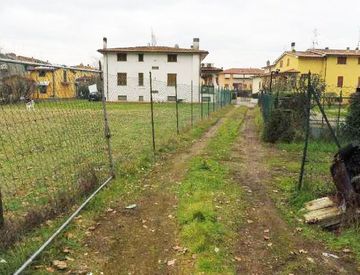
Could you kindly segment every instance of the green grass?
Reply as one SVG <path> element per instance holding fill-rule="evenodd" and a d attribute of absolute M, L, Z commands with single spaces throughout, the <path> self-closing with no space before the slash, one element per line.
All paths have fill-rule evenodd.
<path fill-rule="evenodd" d="M 41 258 L 35 261 L 34 265 L 47 265 L 51 260 L 63 257 L 62 249 L 67 246 L 80 252 L 84 249 L 82 241 L 84 237 L 84 226 L 90 226 L 96 217 L 106 209 L 126 200 L 133 200 L 143 192 L 141 180 L 144 174 L 149 170 L 153 163 L 153 155 L 151 150 L 150 135 L 144 132 L 150 129 L 148 125 L 149 117 L 149 104 L 108 104 L 109 116 L 112 132 L 112 138 L 116 167 L 117 178 L 93 200 L 82 214 L 84 220 L 80 225 L 76 222 L 71 224 L 67 231 L 74 232 L 74 237 L 70 238 L 63 234 L 59 236 L 51 246 L 43 253 Z M 194 128 L 182 128 L 181 136 L 176 135 L 176 126 L 172 115 L 175 104 L 155 104 L 155 113 L 158 120 L 158 134 L 157 138 L 158 160 L 164 158 L 167 154 L 188 146 L 198 138 L 226 112 L 232 107 L 223 109 L 216 113 L 211 115 L 210 119 L 199 122 L 199 115 Z M 22 240 L 10 249 L 0 251 L 0 259 L 6 260 L 7 264 L 0 264 L 0 274 L 7 274 L 12 272 L 36 249 L 46 240 L 64 220 L 67 214 L 45 223 L 38 228 L 25 234 Z M 88 115 L 95 111 L 101 111 L 101 105 L 77 101 L 70 103 Z M 183 105 L 180 114 L 183 123 L 190 122 L 190 106 Z M 47 103 L 46 108 L 37 104 L 37 113 L 40 113 L 42 107 L 46 113 L 52 108 L 56 110 L 60 106 L 53 103 Z M 61 106 L 61 110 L 68 109 L 72 112 L 76 112 L 65 103 Z M 85 131 L 86 119 L 76 127 Z M 103 125 L 99 124 L 101 142 L 103 142 Z M 194 112 L 200 111 L 199 106 L 194 106 Z M 68 150 L 70 159 L 75 152 Z M 38 273 L 45 268 L 38 269 L 32 272 Z M 133 154 L 131 150 L 136 150 L 138 154 Z M 40 203 L 35 199 L 34 205 Z M 67 182 L 60 183 L 66 186 Z M 160 118 L 163 123 L 159 123 Z"/>
<path fill-rule="evenodd" d="M 318 140 L 310 140 L 308 150 L 308 161 L 305 166 L 304 185 L 300 191 L 297 189 L 304 142 L 297 142 L 289 144 L 285 143 L 279 143 L 275 145 L 278 149 L 278 154 L 271 155 L 267 162 L 270 168 L 276 171 L 272 182 L 280 192 L 272 194 L 272 197 L 288 222 L 302 228 L 305 237 L 316 240 L 322 240 L 330 249 L 341 250 L 348 247 L 352 250 L 358 261 L 360 261 L 360 233 L 356 225 L 349 228 L 342 228 L 340 234 L 325 231 L 313 225 L 306 225 L 301 222 L 303 212 L 301 211 L 304 206 L 304 203 L 336 192 L 335 186 L 332 180 L 330 172 L 330 168 L 334 154 L 338 151 L 334 143 Z M 261 120 L 260 112 L 257 119 Z"/>
<path fill-rule="evenodd" d="M 109 166 L 104 135 L 104 126 L 101 102 L 90 103 L 86 101 L 78 101 L 46 102 L 36 104 L 36 112 L 26 112 L 24 105 L 9 105 L 1 106 L 0 119 L 1 132 L 0 137 L 0 164 L 1 188 L 6 218 L 14 218 L 25 215 L 29 208 L 46 206 L 51 199 L 55 198 L 59 192 L 74 193 L 78 188 L 78 181 L 83 170 L 90 167 L 96 171 L 99 183 L 103 181 L 109 174 Z M 120 175 L 135 173 L 149 165 L 152 156 L 151 137 L 150 104 L 117 104 L 111 103 L 107 105 L 109 122 L 112 136 L 111 141 L 116 169 Z M 154 108 L 156 144 L 159 150 L 163 150 L 176 133 L 176 127 L 175 104 L 155 104 Z M 186 130 L 190 126 L 191 118 L 191 109 L 189 104 L 179 104 L 179 130 Z M 200 108 L 199 104 L 194 104 L 193 110 L 195 123 L 200 119 Z M 207 108 L 203 108 L 204 116 L 207 116 Z"/>
<path fill-rule="evenodd" d="M 239 128 L 244 117 L 245 109 L 238 109 L 233 112 L 232 116 L 227 118 L 219 129 L 217 134 L 206 147 L 206 154 L 199 156 L 193 158 L 190 163 L 190 169 L 185 178 L 178 189 L 179 197 L 178 220 L 181 227 L 180 235 L 183 246 L 187 247 L 193 253 L 197 255 L 196 260 L 195 273 L 219 273 L 223 274 L 234 273 L 234 267 L 231 255 L 238 225 L 242 220 L 242 212 L 241 197 L 244 195 L 238 185 L 230 180 L 229 167 L 223 162 L 229 158 L 231 148 L 238 135 Z"/>
<path fill-rule="evenodd" d="M 337 118 L 339 115 L 339 106 L 333 105 L 329 106 L 325 104 L 323 107 L 326 114 L 329 118 Z M 347 116 L 348 112 L 348 105 L 342 105 L 340 109 L 340 118 L 344 118 Z M 316 106 L 316 107 L 313 108 L 313 112 L 314 111 L 320 114 L 320 108 Z"/>

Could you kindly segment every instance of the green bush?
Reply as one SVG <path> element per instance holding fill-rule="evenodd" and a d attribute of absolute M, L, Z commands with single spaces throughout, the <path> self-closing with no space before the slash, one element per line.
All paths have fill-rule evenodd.
<path fill-rule="evenodd" d="M 291 110 L 276 109 L 272 111 L 272 112 L 267 122 L 266 122 L 263 134 L 263 140 L 266 142 L 274 143 L 278 141 L 287 142 L 291 143 L 294 139 L 296 133 L 293 121 L 293 114 Z"/>
<path fill-rule="evenodd" d="M 348 113 L 346 117 L 346 122 L 344 126 L 345 136 L 351 140 L 353 140 L 360 141 L 360 91 L 355 92 L 357 93 L 352 94 L 350 101 L 349 109 Z"/>

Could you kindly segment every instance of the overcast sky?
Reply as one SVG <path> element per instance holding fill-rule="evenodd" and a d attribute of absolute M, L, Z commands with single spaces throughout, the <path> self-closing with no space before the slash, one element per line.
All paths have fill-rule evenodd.
<path fill-rule="evenodd" d="M 203 62 L 212 62 L 221 67 L 263 67 L 268 59 L 273 61 L 285 50 L 289 50 L 291 41 L 296 42 L 296 50 L 303 50 L 312 46 L 314 28 L 318 30 L 318 47 L 338 48 L 356 47 L 359 39 L 360 21 L 360 0 L 311 0 L 252 0 L 248 1 L 222 0 L 133 0 L 129 1 L 113 0 L 0 0 L 0 44 L 1 52 L 9 52 L 38 58 L 59 64 L 74 65 L 81 62 L 93 64 L 100 56 L 96 50 L 102 47 L 102 37 L 108 37 L 108 47 L 117 47 L 145 45 L 150 42 L 152 28 L 156 36 L 158 45 L 189 47 L 193 37 L 200 37 L 200 48 L 211 52 Z"/>

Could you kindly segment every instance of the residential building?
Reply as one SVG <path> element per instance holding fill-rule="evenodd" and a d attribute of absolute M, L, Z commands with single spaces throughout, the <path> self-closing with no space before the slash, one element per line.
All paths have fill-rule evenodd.
<path fill-rule="evenodd" d="M 152 78 L 152 94 L 155 101 L 175 101 L 175 86 L 177 86 L 178 99 L 187 102 L 191 101 L 191 83 L 193 86 L 193 92 L 192 97 L 194 101 L 200 101 L 200 66 L 201 62 L 209 53 L 199 49 L 199 39 L 194 37 L 192 46 L 189 48 L 181 48 L 176 45 L 174 47 L 156 46 L 144 46 L 113 48 L 107 48 L 107 39 L 104 37 L 104 42 L 103 49 L 97 50 L 103 54 L 104 85 L 105 95 L 108 101 L 150 101 L 150 71 Z"/>
<path fill-rule="evenodd" d="M 256 75 L 251 78 L 252 80 L 252 94 L 257 94 L 262 90 L 263 86 L 263 75 Z"/>
<path fill-rule="evenodd" d="M 238 91 L 246 92 L 250 92 L 252 91 L 253 83 L 252 78 L 259 75 L 263 74 L 264 70 L 257 68 L 232 68 L 223 71 L 219 73 L 219 85 L 224 88 L 227 89 Z"/>
<path fill-rule="evenodd" d="M 96 69 L 89 66 L 85 66 L 82 64 L 72 67 L 52 66 L 48 61 L 44 61 L 31 57 L 20 56 L 13 53 L 6 54 L 0 54 L 0 58 L 19 61 L 19 63 L 4 62 L 0 62 L 0 80 L 4 80 L 8 78 L 14 78 L 19 77 L 34 81 L 36 88 L 32 98 L 36 99 L 59 98 L 73 98 L 77 97 L 78 85 L 87 85 L 96 81 L 94 79 L 100 74 L 90 71 Z"/>
<path fill-rule="evenodd" d="M 78 95 L 78 85 L 81 83 L 91 83 L 90 79 L 94 83 L 96 77 L 100 74 L 93 72 L 80 70 L 80 69 L 95 70 L 93 68 L 80 65 L 69 68 L 62 68 L 47 66 L 34 66 L 27 68 L 30 74 L 30 78 L 36 82 L 37 86 L 37 90 L 34 96 L 35 99 L 62 98 L 76 98 Z"/>
<path fill-rule="evenodd" d="M 343 50 L 326 48 L 324 49 L 309 49 L 305 51 L 295 51 L 295 43 L 292 43 L 292 50 L 284 52 L 274 63 L 273 66 L 272 71 L 277 71 L 281 76 L 288 77 L 298 77 L 309 72 L 319 75 L 326 85 L 326 92 L 333 92 L 338 94 L 342 90 L 344 95 L 348 95 L 356 90 L 356 88 L 360 86 L 360 50 L 357 48 L 353 50 L 349 48 Z"/>
<path fill-rule="evenodd" d="M 210 86 L 215 87 L 215 88 L 219 86 L 218 79 L 218 74 L 224 70 L 221 68 L 215 67 L 213 63 L 202 63 L 201 66 L 201 84 L 205 86 Z"/>

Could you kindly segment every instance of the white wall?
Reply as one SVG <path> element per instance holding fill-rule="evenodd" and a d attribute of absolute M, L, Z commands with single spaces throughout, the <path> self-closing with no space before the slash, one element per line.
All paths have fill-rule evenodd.
<path fill-rule="evenodd" d="M 176 73 L 178 86 L 178 99 L 189 102 L 191 99 L 191 81 L 193 81 L 193 101 L 197 102 L 199 98 L 200 70 L 200 54 L 187 54 L 177 53 L 177 62 L 167 62 L 167 54 L 153 53 L 144 53 L 144 62 L 138 62 L 138 53 L 127 53 L 127 61 L 117 61 L 117 57 L 116 53 L 109 53 L 103 57 L 105 95 L 109 101 L 117 101 L 119 95 L 127 95 L 127 101 L 139 101 L 139 96 L 143 96 L 145 101 L 150 101 L 150 93 L 149 72 L 152 71 L 153 89 L 159 91 L 153 95 L 155 101 L 167 101 L 167 96 L 175 96 L 175 87 L 167 87 L 167 73 Z M 127 86 L 117 86 L 117 73 L 127 73 Z M 144 86 L 138 86 L 138 73 L 144 73 Z M 108 85 L 109 89 L 107 91 L 107 71 L 106 60 L 108 57 L 108 67 L 109 71 L 108 80 Z M 159 67 L 159 70 L 152 70 L 154 66 Z"/>
<path fill-rule="evenodd" d="M 262 83 L 262 81 L 261 77 L 254 77 L 252 80 L 253 84 L 252 82 L 252 93 L 255 94 L 259 92 L 260 91 L 259 84 L 261 88 Z"/>

